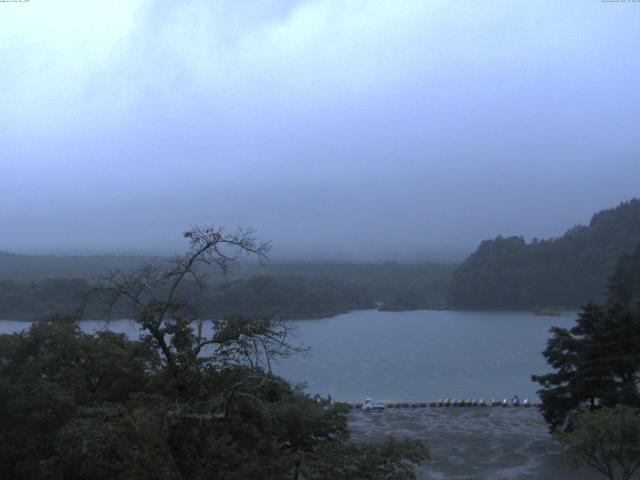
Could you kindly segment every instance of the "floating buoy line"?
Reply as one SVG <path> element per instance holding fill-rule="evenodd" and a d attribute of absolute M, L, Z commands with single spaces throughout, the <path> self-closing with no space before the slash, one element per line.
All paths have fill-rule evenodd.
<path fill-rule="evenodd" d="M 524 408 L 539 407 L 541 404 L 531 402 L 527 399 L 520 401 L 517 396 L 509 400 L 505 399 L 499 400 L 493 398 L 487 401 L 483 398 L 479 399 L 440 399 L 436 401 L 426 402 L 387 402 L 378 404 L 379 406 L 392 409 L 413 408 L 460 408 L 465 407 L 476 408 L 491 407 L 514 408 Z M 368 410 L 366 400 L 365 404 L 361 403 L 350 403 L 351 408 Z"/>

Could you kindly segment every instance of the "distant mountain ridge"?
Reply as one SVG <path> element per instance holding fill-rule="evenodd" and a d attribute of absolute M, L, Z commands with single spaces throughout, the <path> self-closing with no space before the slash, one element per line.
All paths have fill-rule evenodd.
<path fill-rule="evenodd" d="M 588 226 L 577 226 L 570 229 L 561 237 L 527 243 L 523 238 L 518 236 L 506 237 L 498 236 L 495 240 L 484 240 L 474 253 L 454 270 L 449 288 L 448 303 L 454 308 L 517 309 L 550 306 L 576 307 L 590 300 L 602 301 L 606 292 L 607 278 L 613 271 L 619 258 L 635 250 L 640 244 L 640 199 L 634 198 L 615 207 L 594 213 Z"/>

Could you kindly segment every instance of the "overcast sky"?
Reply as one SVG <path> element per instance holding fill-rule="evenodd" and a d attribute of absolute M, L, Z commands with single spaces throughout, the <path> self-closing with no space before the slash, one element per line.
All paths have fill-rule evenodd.
<path fill-rule="evenodd" d="M 640 195 L 640 3 L 604 3 L 599 0 L 556 1 L 296 0 L 139 1 L 32 0 L 27 3 L 0 3 L 0 249 L 25 252 L 169 252 L 182 247 L 180 232 L 195 223 L 252 226 L 260 239 L 273 241 L 275 256 L 405 259 L 468 254 L 480 240 L 498 235 L 555 236 L 577 223 L 587 223 L 592 212 Z"/>

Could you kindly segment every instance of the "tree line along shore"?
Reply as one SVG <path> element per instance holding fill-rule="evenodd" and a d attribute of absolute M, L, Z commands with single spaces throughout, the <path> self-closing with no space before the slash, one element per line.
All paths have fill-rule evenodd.
<path fill-rule="evenodd" d="M 249 262 L 238 265 L 229 278 L 212 268 L 205 269 L 210 285 L 204 292 L 186 281 L 182 294 L 194 301 L 197 294 L 202 316 L 216 318 L 233 313 L 289 319 L 321 318 L 359 309 L 377 308 L 390 311 L 425 309 L 528 310 L 541 315 L 553 315 L 564 309 L 576 309 L 589 300 L 602 301 L 607 280 L 619 258 L 640 244 L 640 200 L 634 199 L 595 214 L 588 225 L 573 227 L 560 237 L 527 242 L 522 236 L 502 237 L 483 241 L 471 255 L 461 263 L 422 263 L 274 262 L 263 265 Z M 54 312 L 73 312 L 98 279 L 112 271 L 131 271 L 150 263 L 160 263 L 165 259 L 140 256 L 31 256 L 0 252 L 0 319 L 33 320 Z M 85 318 L 104 318 L 105 305 L 96 301 L 84 307 Z M 126 317 L 131 313 L 124 305 L 115 314 Z"/>

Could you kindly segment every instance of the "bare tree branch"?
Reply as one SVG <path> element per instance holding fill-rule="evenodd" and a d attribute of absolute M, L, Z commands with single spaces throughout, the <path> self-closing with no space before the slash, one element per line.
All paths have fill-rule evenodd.
<path fill-rule="evenodd" d="M 188 278 L 193 280 L 201 292 L 206 286 L 204 275 L 197 270 L 200 265 L 217 266 L 225 276 L 242 256 L 252 256 L 264 263 L 270 244 L 257 242 L 252 230 L 238 228 L 235 232 L 228 234 L 220 227 L 205 227 L 195 226 L 182 234 L 189 244 L 188 252 L 170 260 L 168 267 L 163 269 L 154 262 L 130 273 L 112 272 L 98 284 L 95 291 L 109 295 L 109 313 L 120 300 L 130 303 L 134 309 L 134 319 L 160 351 L 168 367 L 176 374 L 185 369 L 206 367 L 239 366 L 258 367 L 259 356 L 264 354 L 267 368 L 270 372 L 273 358 L 284 357 L 306 350 L 291 344 L 291 328 L 284 322 L 266 319 L 258 320 L 239 316 L 213 321 L 211 335 L 205 335 L 203 323 L 196 308 L 190 303 L 179 298 L 181 287 Z"/>

